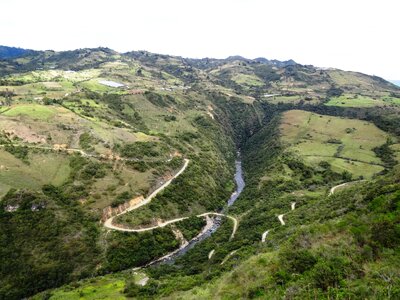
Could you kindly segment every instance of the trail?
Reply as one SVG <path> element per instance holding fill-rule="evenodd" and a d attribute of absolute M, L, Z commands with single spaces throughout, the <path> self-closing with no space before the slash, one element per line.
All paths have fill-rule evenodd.
<path fill-rule="evenodd" d="M 230 252 L 223 260 L 220 264 L 221 265 L 222 265 L 234 254 L 239 250 L 233 250 L 235 251 Z"/>
<path fill-rule="evenodd" d="M 157 224 L 159 225 L 143 228 L 134 229 L 132 228 L 126 228 L 121 225 L 112 223 L 115 217 L 119 216 L 133 210 L 150 202 L 145 203 L 145 200 L 140 203 L 136 205 L 129 208 L 123 212 L 115 216 L 111 217 L 104 222 L 104 227 L 114 230 L 126 232 L 142 232 L 149 231 L 179 222 L 189 218 L 190 217 L 183 217 L 170 220 L 165 222 Z M 207 212 L 196 216 L 199 217 L 207 217 L 211 215 L 226 217 L 233 221 L 233 228 L 232 233 L 230 239 L 234 238 L 234 236 L 237 230 L 238 224 L 237 219 L 229 215 L 213 212 Z"/>
<path fill-rule="evenodd" d="M 215 253 L 215 249 L 214 249 L 210 251 L 208 255 L 208 259 L 210 260 L 214 254 Z"/>
<path fill-rule="evenodd" d="M 285 223 L 283 219 L 283 216 L 286 214 L 282 214 L 278 216 L 278 218 L 282 226 L 286 224 Z"/>
<path fill-rule="evenodd" d="M 184 159 L 184 164 L 182 168 L 170 179 L 163 184 L 142 201 L 137 204 L 132 206 L 120 213 L 115 216 L 111 217 L 104 222 L 104 226 L 110 229 L 129 232 L 141 232 L 151 230 L 169 225 L 170 224 L 184 220 L 185 218 L 179 218 L 162 223 L 156 226 L 145 228 L 138 229 L 134 229 L 124 228 L 120 226 L 112 224 L 114 218 L 124 214 L 130 211 L 134 210 L 151 202 L 152 199 L 160 192 L 170 185 L 172 181 L 185 171 L 189 163 L 189 159 Z"/>
<path fill-rule="evenodd" d="M 95 158 L 101 160 L 123 161 L 135 161 L 133 162 L 140 161 L 136 158 L 125 158 L 113 155 L 96 155 L 88 153 L 81 149 L 75 148 L 59 148 L 43 146 L 24 145 L 16 144 L 10 144 L 11 146 L 16 147 L 26 147 L 31 149 L 35 149 L 46 150 L 57 152 L 64 152 L 68 154 L 74 153 L 78 153 L 82 155 L 84 157 L 88 157 Z M 1 148 L 3 148 L 7 145 L 0 145 Z"/>
<path fill-rule="evenodd" d="M 189 160 L 185 158 L 183 167 L 170 179 L 158 188 L 152 192 L 149 196 L 145 198 L 140 202 L 128 208 L 115 216 L 110 217 L 105 221 L 103 225 L 108 229 L 126 232 L 143 232 L 152 230 L 176 223 L 184 220 L 190 217 L 185 217 L 177 218 L 160 223 L 158 225 L 144 228 L 132 229 L 134 228 L 125 228 L 121 225 L 117 224 L 113 224 L 114 218 L 120 216 L 145 205 L 151 202 L 154 197 L 168 186 L 170 185 L 172 181 L 184 172 L 188 165 Z M 233 221 L 233 227 L 231 235 L 230 240 L 234 238 L 238 225 L 238 220 L 232 216 L 221 213 L 213 212 L 208 212 L 197 215 L 197 217 L 206 217 L 206 225 L 198 235 L 190 241 L 185 240 L 179 231 L 179 233 L 175 230 L 174 234 L 181 243 L 180 247 L 172 252 L 169 253 L 162 257 L 156 259 L 150 262 L 142 267 L 147 267 L 158 262 L 163 261 L 168 259 L 189 245 L 191 241 L 198 239 L 199 237 L 203 235 L 212 228 L 213 222 L 209 216 L 215 216 L 224 217 L 228 218 Z M 134 269 L 140 269 L 139 267 Z M 210 258 L 212 257 L 212 252 Z"/>
<path fill-rule="evenodd" d="M 145 286 L 147 283 L 149 279 L 149 277 L 145 276 L 145 277 L 138 281 L 137 284 L 143 286 Z"/>
<path fill-rule="evenodd" d="M 337 189 L 348 185 L 365 181 L 366 180 L 359 180 L 357 181 L 352 181 L 340 184 L 333 187 L 329 190 L 329 196 L 333 195 Z M 280 222 L 283 227 L 286 224 L 283 218 L 286 215 L 284 214 L 280 214 L 279 216 L 278 214 L 278 219 Z M 264 243 L 268 234 L 270 230 L 268 230 L 264 232 L 261 237 L 261 242 Z M 291 209 L 292 211 L 295 210 L 296 202 L 291 202 Z"/>
<path fill-rule="evenodd" d="M 262 233 L 261 241 L 263 244 L 266 240 L 267 235 L 268 235 L 271 230 L 272 229 L 270 229 L 266 230 L 266 231 Z M 280 214 L 279 216 L 278 214 L 278 219 L 280 222 L 282 226 L 286 224 L 285 223 L 283 219 L 283 216 L 286 214 Z M 296 202 L 291 202 L 291 209 L 292 211 L 296 209 L 295 208 Z"/>
<path fill-rule="evenodd" d="M 352 181 L 340 184 L 335 186 L 331 188 L 329 192 L 329 196 L 333 195 L 336 189 L 342 187 L 343 187 L 350 184 L 362 182 L 367 181 L 365 180 L 358 180 L 356 181 Z"/>
<path fill-rule="evenodd" d="M 264 243 L 266 239 L 266 237 L 268 234 L 270 230 L 265 231 L 262 235 L 262 240 L 261 238 L 262 243 Z"/>

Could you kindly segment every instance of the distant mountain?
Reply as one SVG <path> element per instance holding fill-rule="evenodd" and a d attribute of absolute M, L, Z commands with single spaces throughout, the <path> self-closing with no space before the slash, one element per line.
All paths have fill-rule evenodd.
<path fill-rule="evenodd" d="M 400 80 L 393 80 L 389 81 L 396 85 L 399 86 L 400 86 Z"/>
<path fill-rule="evenodd" d="M 21 48 L 4 46 L 0 46 L 0 59 L 18 58 L 19 57 L 32 53 L 36 51 Z"/>
<path fill-rule="evenodd" d="M 186 84 L 201 84 L 206 86 L 210 84 L 231 89 L 239 95 L 246 94 L 259 99 L 263 94 L 275 94 L 313 99 L 319 102 L 332 96 L 345 93 L 350 94 L 360 94 L 370 97 L 376 97 L 376 89 L 383 93 L 391 92 L 399 96 L 399 86 L 376 76 L 370 76 L 355 72 L 346 72 L 336 69 L 323 69 L 308 65 L 301 65 L 292 60 L 282 61 L 260 57 L 253 59 L 246 58 L 238 55 L 230 56 L 224 59 L 208 58 L 189 58 L 153 53 L 146 51 L 133 51 L 125 53 L 121 53 L 105 47 L 79 49 L 68 51 L 37 51 L 5 46 L 0 46 L 0 76 L 39 70 L 52 70 L 57 69 L 78 71 L 86 69 L 99 68 L 106 63 L 119 62 L 140 64 L 142 68 L 147 68 L 150 73 L 162 74 L 175 77 Z M 24 61 L 17 59 L 24 56 Z"/>

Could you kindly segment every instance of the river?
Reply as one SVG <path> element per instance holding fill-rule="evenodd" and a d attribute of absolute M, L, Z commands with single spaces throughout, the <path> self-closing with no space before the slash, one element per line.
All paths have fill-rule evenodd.
<path fill-rule="evenodd" d="M 221 223 L 221 217 L 215 217 L 213 220 L 213 224 L 211 228 L 203 234 L 194 239 L 190 241 L 188 245 L 169 257 L 163 260 L 152 263 L 151 265 L 157 265 L 166 263 L 167 264 L 173 264 L 177 258 L 183 255 L 197 244 L 210 236 L 220 227 Z M 235 160 L 235 173 L 234 178 L 236 185 L 236 190 L 231 195 L 227 203 L 227 207 L 221 210 L 221 213 L 225 213 L 226 209 L 227 208 L 234 204 L 237 199 L 245 187 L 245 183 L 243 177 L 242 164 L 240 160 Z M 240 153 L 238 153 L 238 157 L 240 157 Z"/>

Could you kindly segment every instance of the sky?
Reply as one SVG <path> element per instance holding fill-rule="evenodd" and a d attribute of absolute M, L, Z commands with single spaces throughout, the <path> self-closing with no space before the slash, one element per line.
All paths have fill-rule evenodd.
<path fill-rule="evenodd" d="M 400 79 L 400 30 L 399 26 L 400 4 L 399 0 L 252 0 L 148 0 L 144 1 L 128 0 L 2 0 L 1 6 L 2 14 L 0 21 L 0 45 L 15 46 L 38 50 L 70 50 L 80 48 L 104 46 L 122 52 L 134 50 L 146 50 L 151 52 L 197 58 L 208 57 L 223 58 L 233 55 L 239 55 L 250 58 L 262 57 L 283 60 L 292 59 L 301 64 L 310 64 L 321 67 L 332 67 L 348 70 L 357 71 L 390 79 Z"/>

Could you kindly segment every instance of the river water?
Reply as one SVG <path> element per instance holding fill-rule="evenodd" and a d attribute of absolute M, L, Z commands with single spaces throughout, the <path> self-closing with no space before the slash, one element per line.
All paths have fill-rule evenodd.
<path fill-rule="evenodd" d="M 160 261 L 151 264 L 156 265 L 167 263 L 165 264 L 173 264 L 177 258 L 183 255 L 197 244 L 210 236 L 220 227 L 221 223 L 221 217 L 217 217 L 213 218 L 213 224 L 210 229 L 201 235 L 190 241 L 188 245 L 180 250 L 169 257 Z M 236 170 L 235 173 L 234 178 L 236 185 L 236 189 L 234 193 L 232 193 L 227 203 L 227 208 L 234 204 L 237 199 L 245 187 L 245 183 L 243 177 L 242 165 L 240 160 L 236 160 L 235 165 Z M 220 213 L 225 213 L 226 209 L 225 207 Z"/>

